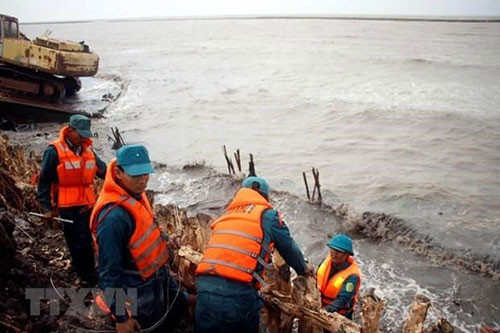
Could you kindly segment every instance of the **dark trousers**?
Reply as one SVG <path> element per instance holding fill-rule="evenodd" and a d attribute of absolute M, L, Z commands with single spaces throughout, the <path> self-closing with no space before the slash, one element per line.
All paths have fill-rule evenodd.
<path fill-rule="evenodd" d="M 253 297 L 238 297 L 224 296 L 208 293 L 201 293 L 197 295 L 195 314 L 195 333 L 230 333 L 234 332 L 243 333 L 256 333 L 259 331 L 260 309 L 260 301 Z"/>
<path fill-rule="evenodd" d="M 71 261 L 73 269 L 81 279 L 92 284 L 98 282 L 97 272 L 95 267 L 94 252 L 92 244 L 92 240 L 89 228 L 89 225 L 91 210 L 86 207 L 72 207 L 70 208 L 61 208 L 59 211 L 61 218 L 72 220 L 74 222 L 72 223 L 61 222 L 64 235 L 71 257 Z"/>
<path fill-rule="evenodd" d="M 167 311 L 166 319 L 151 332 L 173 332 L 178 325 L 181 319 L 187 315 L 187 299 L 185 295 L 180 289 L 178 285 L 166 269 L 162 269 L 159 273 L 148 280 L 137 288 L 138 301 L 137 302 L 137 320 L 143 329 L 150 328 L 160 321 Z"/>

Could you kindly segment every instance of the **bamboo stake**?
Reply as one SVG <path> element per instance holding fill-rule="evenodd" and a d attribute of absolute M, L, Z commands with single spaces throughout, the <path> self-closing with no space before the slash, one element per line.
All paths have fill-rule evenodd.
<path fill-rule="evenodd" d="M 256 176 L 255 167 L 254 163 L 253 156 L 252 154 L 248 154 L 250 155 L 249 168 L 249 176 Z"/>
<path fill-rule="evenodd" d="M 313 178 L 315 182 L 313 189 L 312 197 L 311 201 L 313 201 L 313 203 L 315 199 L 317 186 L 316 185 L 315 170 L 313 166 L 312 170 Z"/>
<path fill-rule="evenodd" d="M 110 137 L 108 134 L 108 139 L 113 141 L 112 149 L 114 149 L 115 150 L 120 148 L 126 144 L 122 136 L 117 127 L 111 127 L 111 131 L 113 135 L 113 137 Z"/>
<path fill-rule="evenodd" d="M 231 176 L 231 174 L 235 174 L 235 172 L 233 164 L 231 159 L 227 154 L 226 146 L 224 144 L 223 146 L 223 150 L 224 156 L 227 164 L 228 170 L 228 172 Z"/>
<path fill-rule="evenodd" d="M 241 162 L 240 151 L 238 148 L 234 154 L 235 159 L 238 169 L 238 170 L 241 174 L 242 169 L 241 166 Z"/>
<path fill-rule="evenodd" d="M 319 170 L 314 168 L 313 167 L 312 171 L 315 182 L 315 189 L 317 189 L 318 195 L 318 200 L 320 204 L 322 201 L 322 196 L 320 190 L 319 174 Z"/>
<path fill-rule="evenodd" d="M 306 190 L 306 194 L 309 201 L 311 199 L 308 185 L 306 174 L 304 171 L 303 173 L 302 173 L 305 185 Z"/>

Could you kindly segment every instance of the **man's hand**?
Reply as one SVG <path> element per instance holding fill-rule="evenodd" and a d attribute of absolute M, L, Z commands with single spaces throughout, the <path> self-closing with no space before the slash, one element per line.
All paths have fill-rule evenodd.
<path fill-rule="evenodd" d="M 306 276 L 311 275 L 311 276 L 314 275 L 315 270 L 314 266 L 310 263 L 307 263 L 306 266 L 306 270 L 305 274 Z"/>
<path fill-rule="evenodd" d="M 126 322 L 120 323 L 116 323 L 115 327 L 117 333 L 127 333 L 136 332 L 140 331 L 141 328 L 139 324 L 136 320 L 132 318 L 128 318 Z"/>

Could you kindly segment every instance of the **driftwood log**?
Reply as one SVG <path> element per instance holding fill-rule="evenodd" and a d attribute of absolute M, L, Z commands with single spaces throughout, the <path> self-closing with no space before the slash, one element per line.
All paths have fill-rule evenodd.
<path fill-rule="evenodd" d="M 267 284 L 261 290 L 264 294 L 274 290 L 276 292 L 282 295 L 290 295 L 291 291 L 291 272 L 289 267 L 279 253 L 275 253 L 274 257 L 274 263 L 266 272 L 265 280 Z M 291 332 L 293 325 L 294 317 L 281 311 L 273 306 L 269 306 L 266 302 L 261 311 L 262 321 L 266 323 L 270 333 Z"/>
<path fill-rule="evenodd" d="M 297 318 L 301 318 L 305 322 L 315 326 L 320 327 L 332 332 L 342 332 L 349 333 L 360 332 L 360 327 L 355 323 L 336 313 L 329 313 L 323 310 L 317 311 L 300 307 L 294 304 L 290 296 L 278 295 L 275 291 L 268 294 L 262 294 L 264 301 L 270 306 L 274 306 L 281 311 L 285 312 L 287 314 Z M 306 331 L 310 331 L 309 327 Z"/>

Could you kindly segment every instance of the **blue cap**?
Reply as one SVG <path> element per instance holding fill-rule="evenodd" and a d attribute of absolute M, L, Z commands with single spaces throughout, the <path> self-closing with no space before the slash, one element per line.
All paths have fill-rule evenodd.
<path fill-rule="evenodd" d="M 332 237 L 332 238 L 327 244 L 327 246 L 338 251 L 343 252 L 349 253 L 350 255 L 354 255 L 352 243 L 352 241 L 350 237 L 344 234 L 339 234 Z"/>
<path fill-rule="evenodd" d="M 251 176 L 246 178 L 245 178 L 242 183 L 242 187 L 244 188 L 248 188 L 253 189 L 259 192 L 267 197 L 269 196 L 269 187 L 270 189 L 268 182 L 263 178 L 261 177 Z"/>
<path fill-rule="evenodd" d="M 92 132 L 90 131 L 91 121 L 88 117 L 81 115 L 74 115 L 70 117 L 69 122 L 69 126 L 70 126 L 75 129 L 79 135 L 85 138 L 89 138 L 93 136 Z"/>
<path fill-rule="evenodd" d="M 154 173 L 154 169 L 151 163 L 147 149 L 142 145 L 135 144 L 133 145 L 126 145 L 122 147 L 116 152 L 117 164 L 119 166 L 128 174 L 131 176 L 137 176 L 147 174 Z"/>

